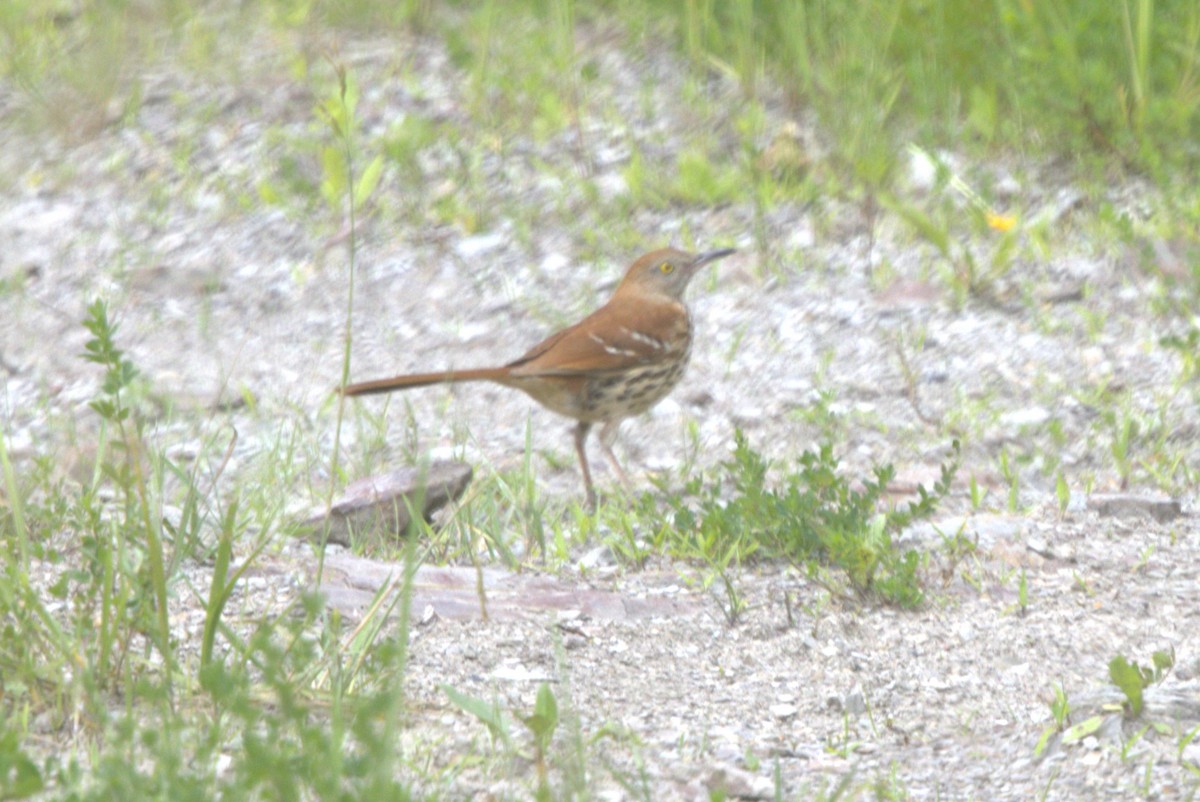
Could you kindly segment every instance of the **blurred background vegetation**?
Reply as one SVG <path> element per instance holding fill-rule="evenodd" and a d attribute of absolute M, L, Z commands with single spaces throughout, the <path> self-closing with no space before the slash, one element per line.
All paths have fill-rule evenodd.
<path fill-rule="evenodd" d="M 274 30 L 372 32 L 404 28 L 444 35 L 456 59 L 468 70 L 489 62 L 489 43 L 511 30 L 537 31 L 527 42 L 531 61 L 542 63 L 547 53 L 571 58 L 573 32 L 581 22 L 616 26 L 683 52 L 690 59 L 735 76 L 750 97 L 761 91 L 767 76 L 797 110 L 812 110 L 846 168 L 870 183 L 884 182 L 904 142 L 982 151 L 1001 149 L 1070 159 L 1075 164 L 1140 173 L 1162 184 L 1196 164 L 1200 121 L 1200 5 L 1188 0 L 906 0 L 776 2 L 765 0 L 610 0 L 585 4 L 567 0 L 264 0 L 260 2 L 153 0 L 8 0 L 0 6 L 0 76 L 10 85 L 5 117 L 34 110 L 77 132 L 102 119 L 113 101 L 127 108 L 138 97 L 137 65 L 159 58 L 180 59 L 201 69 L 218 66 L 223 47 L 238 46 L 237 33 L 263 24 Z"/>

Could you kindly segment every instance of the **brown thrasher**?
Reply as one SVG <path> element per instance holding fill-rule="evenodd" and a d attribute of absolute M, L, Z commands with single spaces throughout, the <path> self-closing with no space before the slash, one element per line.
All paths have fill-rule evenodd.
<path fill-rule="evenodd" d="M 628 481 L 610 446 L 622 419 L 647 411 L 673 389 L 683 375 L 692 347 L 692 326 L 688 309 L 683 300 L 685 289 L 700 267 L 733 253 L 732 248 L 697 254 L 663 248 L 643 255 L 630 266 L 609 301 L 583 320 L 546 338 L 519 358 L 503 366 L 405 375 L 348 385 L 340 391 L 351 397 L 446 383 L 489 381 L 521 390 L 550 410 L 579 421 L 574 432 L 575 447 L 581 466 L 588 508 L 595 509 L 596 499 L 585 450 L 585 441 L 593 424 L 602 423 L 600 440 L 605 456 L 623 484 Z"/>

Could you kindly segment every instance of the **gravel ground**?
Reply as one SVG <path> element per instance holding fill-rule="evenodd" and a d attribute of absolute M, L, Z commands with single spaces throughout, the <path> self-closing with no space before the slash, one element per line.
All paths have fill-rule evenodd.
<path fill-rule="evenodd" d="M 740 158 L 732 121 L 741 104 L 735 85 L 717 77 L 697 84 L 667 50 L 598 29 L 580 34 L 580 54 L 596 67 L 577 128 L 543 138 L 518 130 L 476 138 L 463 76 L 435 37 L 341 43 L 363 89 L 359 110 L 367 144 L 409 114 L 454 127 L 460 140 L 435 140 L 418 155 L 419 179 L 389 166 L 362 232 L 354 328 L 354 377 L 504 361 L 600 302 L 633 256 L 661 244 L 738 245 L 742 252 L 696 282 L 691 294 L 699 336 L 685 383 L 647 417 L 625 424 L 619 446 L 635 476 L 678 467 L 687 457 L 686 424 L 697 423 L 700 468 L 722 459 L 738 426 L 772 459 L 793 458 L 831 426 L 849 471 L 892 460 L 903 478 L 929 481 L 953 430 L 966 440 L 963 471 L 990 491 L 985 507 L 1003 507 L 1007 489 L 997 464 L 1002 449 L 1014 457 L 1024 513 L 970 513 L 961 492 L 937 525 L 945 533 L 967 526 L 979 549 L 955 564 L 931 527 L 909 533 L 940 552 L 931 563 L 929 604 L 911 614 L 846 602 L 782 568 L 745 568 L 738 580 L 752 606 L 734 627 L 685 565 L 634 571 L 606 563 L 552 581 L 631 599 L 671 599 L 657 614 L 582 614 L 573 600 L 527 605 L 517 583 L 511 617 L 445 616 L 432 603 L 413 634 L 411 748 L 428 752 L 450 798 L 523 798 L 529 786 L 524 767 L 463 757 L 492 751 L 483 728 L 448 704 L 441 683 L 530 711 L 539 681 L 551 680 L 579 715 L 598 798 L 703 799 L 723 783 L 735 797 L 770 798 L 776 764 L 786 793 L 800 799 L 845 777 L 916 799 L 1184 799 L 1196 796 L 1200 744 L 1180 748 L 1180 734 L 1200 724 L 1200 545 L 1194 486 L 1170 520 L 1088 509 L 1081 489 L 1121 490 L 1098 399 L 1160 423 L 1157 452 L 1144 428 L 1140 454 L 1181 453 L 1195 470 L 1196 388 L 1172 394 L 1179 360 L 1156 343 L 1169 323 L 1148 310 L 1164 290 L 1130 247 L 1098 242 L 1085 225 L 1103 207 L 1139 212 L 1152 191 L 1132 184 L 1087 191 L 1066 184 L 1052 167 L 1000 164 L 975 167 L 1030 220 L 1045 221 L 1046 256 L 1022 255 L 991 297 L 959 305 L 936 277 L 938 257 L 888 214 L 869 231 L 857 206 L 835 198 L 776 205 L 759 219 L 749 204 L 620 208 L 632 151 L 660 161 L 705 135 L 716 157 Z M 280 207 L 260 201 L 258 187 L 293 159 L 309 181 L 319 178 L 312 94 L 266 40 L 239 57 L 237 82 L 161 69 L 143 77 L 143 100 L 130 118 L 63 140 L 11 130 L 0 158 L 0 350 L 5 432 L 18 467 L 47 452 L 59 455 L 65 474 L 85 465 L 97 422 L 87 408 L 100 374 L 78 357 L 87 336 L 80 323 L 92 297 L 108 297 L 124 346 L 173 415 L 151 437 L 184 458 L 206 438 L 235 426 L 239 437 L 220 486 L 255 480 L 280 429 L 299 432 L 301 451 L 327 459 L 333 443 L 329 389 L 338 383 L 346 284 L 342 233 L 323 209 L 299 199 Z M 540 492 L 568 499 L 580 491 L 566 424 L 505 389 L 482 386 L 418 392 L 387 408 L 389 460 L 402 461 L 416 421 L 415 449 L 442 455 L 457 448 L 480 471 L 520 464 L 530 421 L 535 452 L 559 455 L 537 463 Z M 1178 663 L 1140 722 L 1111 715 L 1096 735 L 1034 755 L 1058 683 L 1079 706 L 1073 722 L 1101 709 L 1109 659 L 1120 653 L 1145 664 L 1155 649 L 1174 649 Z M 250 621 L 296 594 L 312 568 L 308 547 L 284 543 L 233 610 Z M 436 220 L 429 199 L 471 194 L 484 211 L 478 231 Z M 764 149 L 776 132 L 796 130 L 819 166 L 821 145 L 805 120 L 789 120 L 767 86 Z M 306 464 L 290 489 L 301 505 L 322 497 L 327 476 Z M 1059 514 L 1048 458 L 1058 458 L 1077 498 Z M 914 198 L 928 191 L 917 163 L 904 176 Z M 1018 614 L 1016 574 L 1026 571 L 1029 609 Z M 351 425 L 346 435 L 351 451 L 372 435 Z M 1132 494 L 1155 495 L 1144 474 L 1135 473 Z M 913 403 L 897 341 L 916 380 Z M 1151 720 L 1169 730 L 1133 738 Z M 197 613 L 180 597 L 179 621 Z"/>

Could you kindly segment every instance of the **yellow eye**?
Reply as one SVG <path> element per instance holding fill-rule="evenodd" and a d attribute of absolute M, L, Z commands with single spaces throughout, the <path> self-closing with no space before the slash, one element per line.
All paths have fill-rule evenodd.
<path fill-rule="evenodd" d="M 660 272 L 664 274 L 668 274 L 672 273 L 674 269 L 674 265 L 668 262 L 662 262 L 659 267 Z"/>

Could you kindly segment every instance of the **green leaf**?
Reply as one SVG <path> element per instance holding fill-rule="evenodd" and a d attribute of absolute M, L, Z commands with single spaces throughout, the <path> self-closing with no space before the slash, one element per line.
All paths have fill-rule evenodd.
<path fill-rule="evenodd" d="M 348 130 L 346 108 L 339 98 L 335 97 L 322 102 L 317 106 L 316 115 L 325 121 L 329 126 L 334 137 L 339 140 L 344 139 Z"/>
<path fill-rule="evenodd" d="M 894 211 L 940 252 L 945 258 L 949 258 L 951 254 L 949 231 L 946 227 L 938 224 L 928 215 L 912 204 L 881 196 L 882 205 Z"/>
<path fill-rule="evenodd" d="M 475 717 L 487 726 L 492 737 L 507 743 L 510 738 L 506 720 L 497 702 L 488 702 L 461 692 L 444 683 L 441 687 L 447 695 L 451 702 L 467 713 Z"/>
<path fill-rule="evenodd" d="M 1155 670 L 1155 682 L 1160 681 L 1173 668 L 1175 661 L 1175 657 L 1173 648 L 1170 650 L 1165 650 L 1155 651 L 1152 656 L 1152 660 Z"/>
<path fill-rule="evenodd" d="M 522 719 L 532 733 L 540 748 L 544 750 L 548 745 L 558 724 L 558 711 L 556 699 L 548 684 L 544 683 L 539 688 L 533 715 Z"/>
<path fill-rule="evenodd" d="M 16 729 L 11 729 L 0 735 L 0 799 L 18 799 L 30 797 L 44 789 L 45 785 L 37 764 L 26 755 L 21 749 L 20 739 Z"/>
<path fill-rule="evenodd" d="M 1146 681 L 1136 664 L 1131 664 L 1123 655 L 1118 655 L 1109 662 L 1109 674 L 1112 681 L 1124 694 L 1128 702 L 1130 712 L 1133 717 L 1140 715 L 1144 706 L 1143 692 Z"/>
<path fill-rule="evenodd" d="M 322 195 L 330 206 L 336 208 L 344 195 L 348 184 L 346 165 L 344 155 L 341 149 L 332 145 L 326 145 L 321 152 L 322 174 L 321 190 Z"/>
<path fill-rule="evenodd" d="M 1064 475 L 1061 471 L 1058 474 L 1056 482 L 1056 494 L 1059 506 L 1060 512 L 1065 513 L 1070 502 L 1070 490 Z"/>
<path fill-rule="evenodd" d="M 1103 723 L 1103 716 L 1093 716 L 1078 724 L 1071 727 L 1065 731 L 1062 740 L 1062 744 L 1072 744 L 1080 741 L 1097 731 Z"/>
<path fill-rule="evenodd" d="M 223 518 L 214 561 L 208 599 L 206 606 L 201 648 L 201 666 L 206 666 L 211 662 L 217 629 L 225 606 L 233 590 L 233 583 L 227 581 L 232 560 L 234 533 L 236 529 L 237 499 L 234 499 Z"/>
<path fill-rule="evenodd" d="M 1035 757 L 1040 757 L 1046 748 L 1051 738 L 1058 730 L 1055 726 L 1048 726 L 1043 731 L 1035 747 L 1034 754 Z"/>
<path fill-rule="evenodd" d="M 373 193 L 380 179 L 384 162 L 381 153 L 372 160 L 359 178 L 354 193 L 354 202 L 355 208 L 361 208 Z"/>

